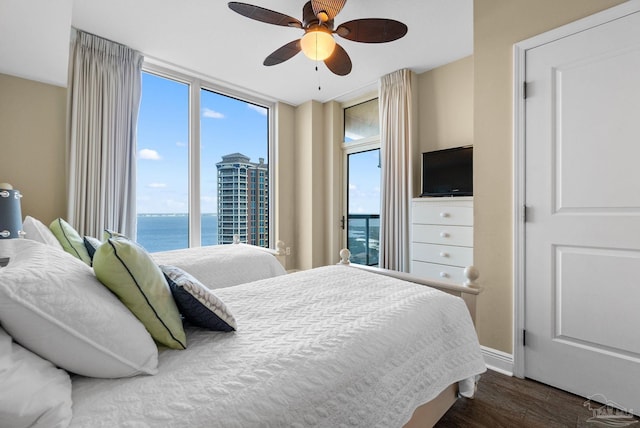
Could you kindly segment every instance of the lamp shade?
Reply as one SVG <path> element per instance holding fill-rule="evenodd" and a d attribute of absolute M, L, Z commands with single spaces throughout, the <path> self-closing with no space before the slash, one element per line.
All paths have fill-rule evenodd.
<path fill-rule="evenodd" d="M 0 239 L 7 239 L 18 238 L 23 235 L 22 226 L 22 220 L 20 198 L 22 197 L 19 191 L 14 189 L 8 189 L 0 188 Z"/>
<path fill-rule="evenodd" d="M 332 35 L 327 31 L 319 27 L 308 31 L 301 39 L 300 43 L 301 49 L 307 57 L 315 61 L 322 61 L 329 57 L 334 51 L 336 43 Z"/>

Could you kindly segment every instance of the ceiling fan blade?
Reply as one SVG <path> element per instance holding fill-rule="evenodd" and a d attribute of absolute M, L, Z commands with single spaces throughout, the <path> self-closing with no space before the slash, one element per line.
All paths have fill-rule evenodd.
<path fill-rule="evenodd" d="M 298 39 L 284 45 L 276 50 L 272 53 L 264 60 L 263 65 L 268 66 L 276 65 L 281 63 L 291 58 L 301 51 L 300 40 Z"/>
<path fill-rule="evenodd" d="M 344 76 L 350 73 L 352 69 L 352 63 L 349 56 L 345 50 L 338 44 L 336 44 L 334 51 L 330 57 L 324 60 L 325 65 L 336 75 Z"/>
<path fill-rule="evenodd" d="M 302 23 L 297 19 L 287 15 L 267 9 L 257 6 L 239 2 L 229 2 L 228 7 L 232 10 L 248 18 L 267 23 L 277 25 L 291 27 L 302 28 Z"/>
<path fill-rule="evenodd" d="M 347 0 L 311 0 L 313 11 L 316 17 L 322 22 L 330 21 L 341 11 L 345 4 Z"/>
<path fill-rule="evenodd" d="M 381 43 L 393 41 L 403 37 L 407 33 L 408 29 L 406 25 L 398 21 L 389 19 L 370 18 L 366 19 L 356 19 L 339 25 L 335 32 L 342 37 L 346 39 L 358 42 L 371 43 Z"/>

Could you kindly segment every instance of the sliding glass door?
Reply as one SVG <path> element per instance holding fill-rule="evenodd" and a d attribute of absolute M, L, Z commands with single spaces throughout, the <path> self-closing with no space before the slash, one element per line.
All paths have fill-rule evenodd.
<path fill-rule="evenodd" d="M 348 154 L 348 198 L 347 245 L 352 255 L 350 260 L 354 263 L 369 265 L 378 265 L 380 226 L 380 149 L 364 151 Z"/>

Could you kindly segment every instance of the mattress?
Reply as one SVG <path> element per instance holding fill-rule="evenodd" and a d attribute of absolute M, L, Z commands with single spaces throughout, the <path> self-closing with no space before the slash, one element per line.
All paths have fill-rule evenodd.
<path fill-rule="evenodd" d="M 161 349 L 158 375 L 112 380 L 73 376 L 73 417 L 71 427 L 327 427 L 400 427 L 408 421 L 416 407 L 434 398 L 448 385 L 474 377 L 485 370 L 476 334 L 466 306 L 461 299 L 430 288 L 344 266 L 329 266 L 216 290 L 216 294 L 229 306 L 236 318 L 238 330 L 232 333 L 211 332 L 192 327 L 187 328 L 188 348 L 182 351 Z"/>

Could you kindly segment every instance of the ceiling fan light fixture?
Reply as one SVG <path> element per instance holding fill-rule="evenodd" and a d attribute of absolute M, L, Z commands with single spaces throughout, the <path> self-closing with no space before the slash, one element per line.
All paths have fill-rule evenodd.
<path fill-rule="evenodd" d="M 328 58 L 334 51 L 336 43 L 331 33 L 321 28 L 310 29 L 301 39 L 300 42 L 301 49 L 307 57 L 315 61 L 322 61 Z"/>

